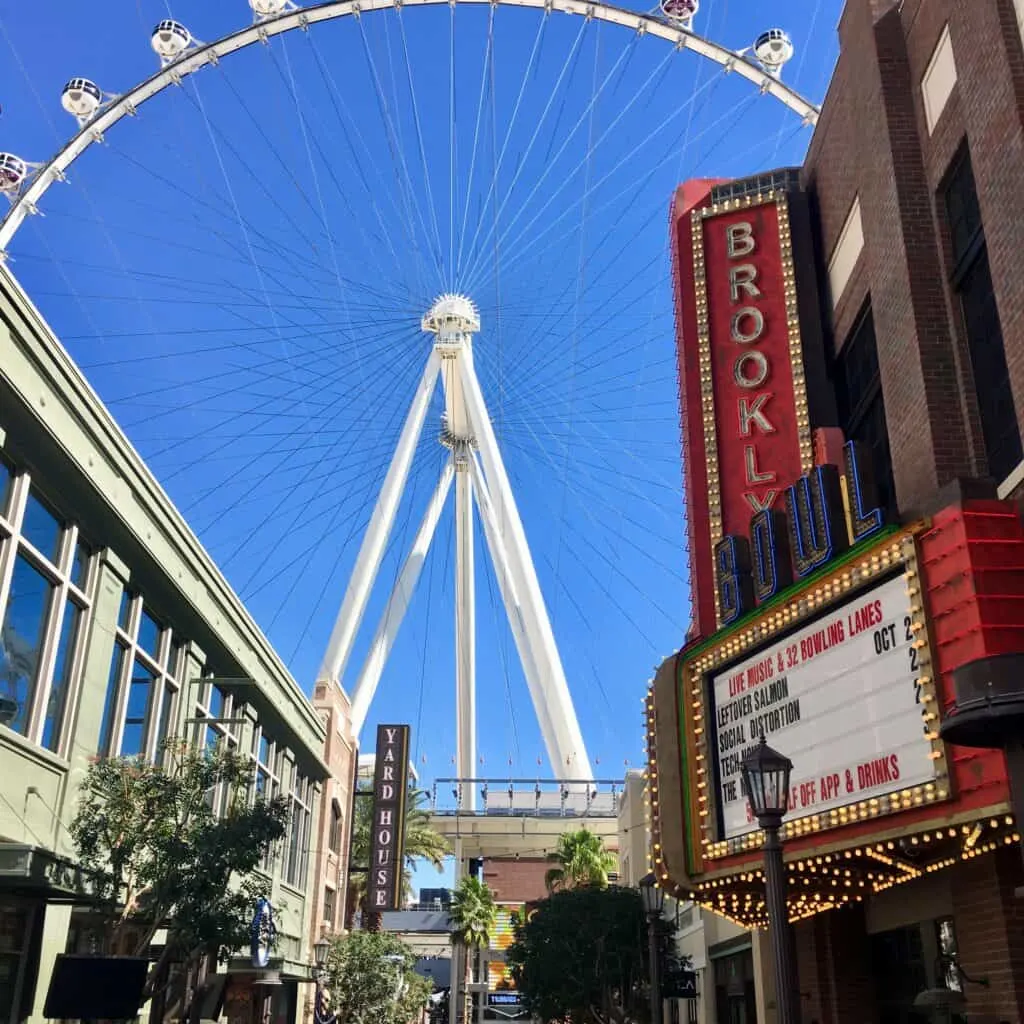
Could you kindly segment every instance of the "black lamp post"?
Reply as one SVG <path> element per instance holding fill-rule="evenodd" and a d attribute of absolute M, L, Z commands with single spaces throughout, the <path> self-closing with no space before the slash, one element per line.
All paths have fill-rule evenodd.
<path fill-rule="evenodd" d="M 779 1024 L 799 1024 L 800 1012 L 799 995 L 793 935 L 788 919 L 785 874 L 780 836 L 782 820 L 788 809 L 790 777 L 793 765 L 789 759 L 770 748 L 763 735 L 759 744 L 744 756 L 741 766 L 742 777 L 752 812 L 765 834 L 764 848 L 765 860 L 766 894 L 774 967 Z"/>
<path fill-rule="evenodd" d="M 314 1024 L 332 1024 L 335 1020 L 335 1015 L 328 1012 L 323 1000 L 323 980 L 330 947 L 329 941 L 322 936 L 313 946 L 314 962 L 313 976 L 315 985 Z"/>
<path fill-rule="evenodd" d="M 650 988 L 651 1020 L 652 1024 L 662 1024 L 662 1005 L 657 925 L 662 915 L 665 893 L 659 886 L 653 873 L 648 873 L 639 883 L 645 912 L 647 917 L 650 965 Z"/>

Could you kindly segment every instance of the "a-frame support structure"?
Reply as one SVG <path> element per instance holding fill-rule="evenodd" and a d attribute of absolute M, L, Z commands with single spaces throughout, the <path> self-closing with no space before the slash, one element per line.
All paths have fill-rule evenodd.
<path fill-rule="evenodd" d="M 422 330 L 434 336 L 433 348 L 415 394 L 357 558 L 320 672 L 320 679 L 342 681 L 388 541 L 438 377 L 444 391 L 445 411 L 441 442 L 451 452 L 384 611 L 353 692 L 353 732 L 359 734 L 415 587 L 454 480 L 455 487 L 455 632 L 456 642 L 457 774 L 462 780 L 475 778 L 476 751 L 474 539 L 474 504 L 480 514 L 486 543 L 553 772 L 559 779 L 589 781 L 593 775 L 525 534 L 474 366 L 471 337 L 480 330 L 480 319 L 471 301 L 459 295 L 443 295 L 422 319 Z"/>

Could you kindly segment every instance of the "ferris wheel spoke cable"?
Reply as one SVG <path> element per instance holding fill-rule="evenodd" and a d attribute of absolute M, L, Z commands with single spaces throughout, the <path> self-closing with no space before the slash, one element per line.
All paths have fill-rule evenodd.
<path fill-rule="evenodd" d="M 622 168 L 639 155 L 648 144 L 656 138 L 679 116 L 685 112 L 691 113 L 706 88 L 713 86 L 717 80 L 713 80 L 700 90 L 694 93 L 686 103 L 675 108 L 672 113 L 622 157 L 593 185 L 571 203 L 537 235 L 532 244 L 521 244 L 531 226 L 578 172 L 578 168 L 549 199 L 546 204 L 513 241 L 520 248 L 509 262 L 510 267 L 530 254 L 531 248 L 575 210 L 577 206 L 586 201 Z M 641 177 L 626 184 L 611 198 L 598 207 L 595 213 L 618 203 L 624 196 L 634 193 L 640 181 L 648 181 L 676 155 L 676 142 L 684 140 L 684 151 L 689 142 L 689 124 L 670 146 L 662 158 L 651 164 L 647 162 L 643 163 L 644 173 Z M 733 110 L 752 100 L 751 96 L 745 96 L 734 106 Z M 717 126 L 724 118 L 720 118 L 700 134 L 705 134 Z M 610 129 L 606 129 L 602 139 L 608 136 Z"/>
<path fill-rule="evenodd" d="M 386 131 L 387 142 L 400 192 L 406 202 L 408 220 L 411 224 L 413 210 L 422 231 L 428 250 L 433 249 L 430 254 L 436 269 L 439 288 L 443 288 L 444 274 L 439 248 L 434 248 L 417 199 L 403 151 L 399 148 L 387 101 L 369 42 L 366 35 L 364 19 L 360 17 L 357 21 L 364 54 L 373 82 L 378 106 Z M 414 240 L 413 251 L 419 251 Z"/>
<path fill-rule="evenodd" d="M 615 595 L 594 572 L 591 558 L 584 557 L 570 539 L 566 539 L 566 545 L 582 574 L 588 575 L 594 584 L 616 609 L 622 617 L 632 625 L 638 634 L 654 649 L 655 644 L 643 628 L 625 608 Z M 631 589 L 635 590 L 665 616 L 667 621 L 675 626 L 675 618 L 661 608 L 648 594 L 641 590 L 632 577 L 624 573 L 595 545 L 591 545 L 592 552 L 609 565 Z M 540 557 L 551 573 L 557 585 L 563 587 L 567 586 L 564 580 L 554 572 L 554 568 L 546 551 L 542 551 Z M 553 512 L 547 492 L 542 488 L 541 492 L 544 496 L 541 500 L 548 510 Z M 523 483 L 514 470 L 512 474 L 516 488 L 522 490 Z M 576 587 L 579 583 L 579 574 L 575 574 L 573 582 Z"/>
<path fill-rule="evenodd" d="M 516 170 L 505 194 L 494 215 L 495 222 L 500 222 L 501 215 L 511 196 L 526 164 L 566 75 L 574 64 L 574 57 L 581 44 L 589 22 L 584 19 L 574 40 L 565 64 L 561 70 L 538 120 L 526 149 L 518 158 Z M 478 221 L 474 237 L 470 245 L 470 268 L 475 264 L 478 237 L 483 218 Z M 489 232 L 480 246 L 484 248 L 490 239 Z M 499 160 L 499 166 L 495 171 L 496 179 L 505 147 Z M 471 277 L 472 273 L 467 273 L 467 278 Z M 539 45 L 540 33 L 537 40 Z M 497 200 L 496 193 L 493 199 Z"/>
<path fill-rule="evenodd" d="M 386 466 L 386 459 L 381 458 L 354 468 L 350 466 L 348 476 L 341 472 L 336 473 L 325 487 L 317 489 L 310 501 L 302 503 L 293 521 L 304 526 L 309 526 L 337 507 L 340 513 L 355 503 L 354 519 L 368 519 L 367 509 L 372 503 L 375 482 L 378 486 L 383 477 L 382 466 Z M 243 507 L 246 498 L 253 490 L 257 490 L 272 476 L 264 470 L 256 482 L 256 487 L 249 487 L 240 493 L 237 499 L 238 507 Z M 391 441 L 397 438 L 397 414 L 392 416 L 384 429 L 389 432 Z M 266 567 L 262 560 L 257 559 L 255 568 L 246 583 L 247 587 Z M 416 448 L 418 453 L 427 454 L 434 449 L 425 444 Z M 266 547 L 273 552 L 277 541 L 273 541 Z M 331 458 L 341 455 L 336 449 Z M 324 503 L 326 508 L 318 508 L 319 503 Z M 335 501 L 335 494 L 342 496 Z M 350 454 L 351 449 L 343 454 Z"/>
<path fill-rule="evenodd" d="M 557 151 L 553 156 L 548 155 L 543 162 L 544 169 L 525 198 L 519 204 L 518 211 L 504 227 L 499 242 L 504 244 L 513 228 L 554 169 L 562 155 L 582 126 L 587 123 L 601 96 L 612 81 L 616 73 L 624 74 L 631 57 L 635 54 L 639 37 L 634 37 L 621 52 L 598 86 L 592 90 L 590 100 L 572 127 L 565 135 Z M 570 175 L 570 179 L 591 161 L 595 146 L 588 145 L 587 150 L 576 169 Z M 662 63 L 651 74 L 651 79 L 671 58 L 675 51 L 669 51 Z M 471 267 L 466 277 L 472 281 L 478 270 L 479 260 Z M 646 87 L 650 80 L 645 80 L 638 90 L 635 98 L 630 102 L 629 107 Z M 488 235 L 480 245 L 486 246 L 490 239 Z M 599 47 L 595 44 L 595 53 L 599 53 Z M 595 59 L 595 80 L 597 67 Z M 600 38 L 600 25 L 597 34 Z"/>
<path fill-rule="evenodd" d="M 167 393 L 167 384 L 163 382 L 160 386 L 147 390 L 126 395 L 108 397 L 107 401 L 113 405 L 120 405 L 143 398 Z M 232 369 L 219 371 L 197 380 L 189 380 L 185 386 L 191 388 L 213 383 L 223 379 L 237 377 L 237 371 Z M 336 368 L 328 378 L 317 376 L 314 370 L 300 368 L 297 372 L 311 372 L 322 383 L 332 382 L 347 372 L 347 366 L 343 364 Z M 217 397 L 225 397 L 232 394 L 245 393 L 249 385 L 243 382 L 226 391 L 217 389 Z M 294 389 L 282 398 L 295 399 L 298 393 L 305 386 L 293 378 Z M 267 359 L 256 366 L 279 366 L 281 361 L 274 359 Z M 134 427 L 152 421 L 144 418 L 128 425 Z M 401 329 L 395 329 L 394 333 L 401 335 Z M 294 415 L 303 416 L 302 411 Z M 313 400 L 312 405 L 318 404 Z"/>
<path fill-rule="evenodd" d="M 293 492 L 288 492 L 283 495 L 269 512 L 261 512 L 260 522 L 236 545 L 222 564 L 226 567 L 243 550 L 256 539 L 269 524 L 278 525 L 277 518 L 293 497 Z M 347 445 L 342 452 L 338 452 L 338 446 L 332 446 L 323 452 L 320 457 L 308 464 L 299 480 L 293 484 L 294 491 L 298 491 L 308 483 L 314 472 L 323 466 L 328 450 L 343 457 L 349 457 L 361 439 L 358 433 L 350 432 Z M 308 504 L 299 508 L 295 517 L 282 534 L 286 536 L 291 535 Z M 268 471 L 265 480 L 274 475 L 273 471 Z M 276 538 L 271 541 L 271 547 L 276 542 Z"/>
<path fill-rule="evenodd" d="M 228 416 L 216 425 L 220 429 L 247 417 L 255 417 L 261 425 L 284 417 L 300 420 L 300 427 L 290 432 L 289 436 L 294 435 L 308 419 L 308 413 L 293 413 L 286 410 L 295 405 L 295 386 L 283 393 L 253 393 L 251 384 L 246 383 L 238 386 L 229 393 L 240 393 L 259 400 L 260 411 L 256 412 L 254 406 L 241 410 L 214 410 L 203 400 L 193 404 L 203 404 L 208 411 L 222 411 Z M 305 405 L 318 410 L 326 409 L 338 398 L 344 398 L 351 394 L 355 400 L 362 399 L 357 408 L 372 408 L 366 400 L 367 394 L 366 388 L 359 381 L 351 381 L 347 388 L 326 399 L 308 398 Z M 347 377 L 350 369 L 344 364 L 337 367 L 328 374 L 321 373 L 315 377 L 315 381 L 301 386 L 315 387 L 318 391 Z M 375 397 L 381 398 L 393 389 L 394 379 L 382 375 L 376 379 L 381 393 Z M 205 426 L 186 439 L 186 443 L 197 442 L 210 432 Z M 268 401 L 285 404 L 282 410 L 266 408 Z M 406 361 L 406 368 L 415 364 L 414 354 Z M 164 450 L 181 446 L 180 441 Z M 136 421 L 135 426 L 152 420 Z M 154 453 L 154 457 L 159 457 L 164 451 Z M 250 421 L 250 437 L 253 425 Z"/>
<path fill-rule="evenodd" d="M 371 186 L 370 180 L 383 181 L 383 174 L 377 166 L 372 153 L 359 128 L 357 120 L 349 112 L 342 93 L 322 56 L 312 33 L 306 33 L 315 62 L 326 88 L 331 107 L 342 131 L 342 135 L 357 171 L 357 179 L 362 186 L 366 199 L 383 234 L 396 267 L 403 265 L 384 219 L 378 201 L 379 191 Z M 371 166 L 372 179 L 368 179 L 366 170 L 353 143 L 349 130 L 350 126 L 366 154 L 367 161 Z M 408 221 L 400 212 L 389 190 L 384 189 L 384 193 L 401 224 L 408 230 Z M 407 285 L 407 291 L 412 294 Z"/>
<path fill-rule="evenodd" d="M 457 256 L 453 255 L 451 269 L 455 281 L 461 280 L 463 252 L 467 230 L 468 216 L 473 190 L 478 150 L 488 82 L 493 82 L 492 71 L 494 56 L 494 25 L 496 6 L 491 5 L 488 12 L 487 36 L 473 136 L 469 169 L 461 220 L 461 226 L 458 233 L 459 242 Z"/>
<path fill-rule="evenodd" d="M 543 230 L 536 238 L 534 243 L 552 230 L 626 165 L 635 158 L 698 98 L 694 96 L 686 103 L 676 108 L 619 160 L 590 188 L 563 209 L 558 216 L 546 224 Z M 518 254 L 509 259 L 506 270 L 530 254 L 532 246 L 523 244 L 531 228 L 571 183 L 582 168 L 582 161 L 570 174 L 563 177 L 562 184 L 553 189 L 543 205 L 510 243 L 512 247 L 519 247 Z M 664 166 L 675 155 L 674 150 L 653 166 L 644 165 L 645 172 L 649 178 Z M 615 202 L 635 188 L 634 183 L 628 183 L 610 202 Z M 608 137 L 613 126 L 609 126 L 595 145 L 600 146 Z M 722 121 L 724 117 L 718 119 L 704 131 L 709 132 Z M 754 98 L 747 96 L 737 106 L 747 103 L 752 103 Z"/>
<path fill-rule="evenodd" d="M 524 152 L 518 157 L 515 172 L 494 215 L 494 225 L 500 224 L 502 215 L 513 196 L 516 188 L 553 105 L 567 76 L 571 79 L 571 73 L 575 70 L 576 62 L 589 22 L 584 20 L 574 40 L 570 51 L 547 100 Z M 471 258 L 465 275 L 467 283 L 473 281 L 481 253 L 488 253 L 488 245 L 492 239 L 492 232 L 496 229 L 493 225 L 482 238 L 478 249 L 476 233 L 470 248 Z M 498 239 L 500 244 L 501 238 L 499 234 Z"/>
<path fill-rule="evenodd" d="M 350 518 L 348 532 L 338 549 L 334 562 L 325 577 L 319 594 L 312 607 L 291 654 L 292 660 L 304 641 L 310 627 L 316 616 L 321 609 L 328 590 L 335 579 L 339 566 L 354 539 L 361 536 L 369 521 L 369 514 L 364 517 L 355 515 Z M 318 551 L 322 551 L 327 537 L 334 534 L 344 504 L 335 507 L 333 516 L 321 536 L 316 543 L 309 545 L 302 555 L 305 559 L 302 572 L 296 575 L 297 580 L 305 577 Z M 367 490 L 367 494 L 373 494 L 383 480 L 385 470 L 382 466 L 380 473 Z M 422 471 L 424 460 L 420 459 L 413 466 L 409 475 L 415 480 Z M 262 590 L 273 582 L 272 576 L 258 590 Z"/>

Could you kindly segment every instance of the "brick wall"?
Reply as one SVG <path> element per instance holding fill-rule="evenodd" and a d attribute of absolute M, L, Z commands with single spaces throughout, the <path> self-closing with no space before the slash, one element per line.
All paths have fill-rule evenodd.
<path fill-rule="evenodd" d="M 492 891 L 497 901 L 516 902 L 526 902 L 541 899 L 548 895 L 544 882 L 545 873 L 552 867 L 551 863 L 541 858 L 501 859 L 496 858 L 484 860 L 484 881 Z"/>
<path fill-rule="evenodd" d="M 835 309 L 826 311 L 835 350 L 841 346 L 869 294 L 874 313 L 897 496 L 901 510 L 909 516 L 927 504 L 930 494 L 956 476 L 987 475 L 974 383 L 957 300 L 950 286 L 951 262 L 941 188 L 953 158 L 966 142 L 971 153 L 1018 418 L 1024 411 L 1024 275 L 1019 274 L 1018 227 L 1024 217 L 1024 49 L 1013 0 L 966 3 L 951 0 L 849 0 L 840 23 L 841 55 L 808 156 L 804 178 L 816 195 L 821 262 L 828 263 L 855 195 L 860 197 L 865 244 L 859 263 Z M 957 69 L 957 84 L 932 133 L 928 130 L 920 84 L 940 36 L 948 23 Z"/>

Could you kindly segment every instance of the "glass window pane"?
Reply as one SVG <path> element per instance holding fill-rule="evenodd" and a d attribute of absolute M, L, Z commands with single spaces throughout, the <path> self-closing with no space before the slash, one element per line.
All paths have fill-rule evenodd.
<path fill-rule="evenodd" d="M 8 605 L 0 630 L 0 707 L 0 720 L 17 732 L 25 732 L 33 692 L 44 642 L 53 585 L 20 554 L 15 563 Z"/>
<path fill-rule="evenodd" d="M 149 702 L 156 683 L 156 675 L 137 661 L 133 666 L 129 687 L 124 729 L 120 749 L 121 756 L 132 756 L 144 753 L 145 748 Z"/>
<path fill-rule="evenodd" d="M 13 471 L 9 464 L 0 459 L 0 514 L 6 513 L 9 503 L 11 493 L 13 489 Z"/>
<path fill-rule="evenodd" d="M 57 751 L 60 742 L 68 692 L 70 688 L 74 663 L 74 654 L 82 612 L 76 604 L 69 600 L 66 604 L 56 655 L 53 679 L 46 707 L 42 737 L 43 746 L 52 751 Z"/>
<path fill-rule="evenodd" d="M 30 488 L 22 526 L 22 535 L 43 555 L 55 562 L 58 560 L 62 528 L 62 523 L 42 502 Z"/>
<path fill-rule="evenodd" d="M 161 628 L 144 607 L 141 615 L 137 642 L 139 647 L 155 659 L 158 657 Z"/>
<path fill-rule="evenodd" d="M 211 702 L 209 708 L 212 719 L 218 719 L 225 717 L 224 714 L 226 696 L 222 690 L 218 687 L 213 687 Z"/>
<path fill-rule="evenodd" d="M 270 754 L 270 747 L 269 742 L 265 736 L 261 735 L 259 745 L 259 761 L 264 765 L 269 766 Z"/>
<path fill-rule="evenodd" d="M 119 644 L 115 644 L 108 679 L 107 690 L 104 704 L 103 721 L 99 745 L 99 753 L 105 756 L 110 754 L 111 740 L 117 707 L 118 684 L 121 674 L 122 662 L 126 655 L 125 649 Z"/>
<path fill-rule="evenodd" d="M 170 685 L 165 685 L 163 691 L 161 702 L 160 715 L 158 722 L 158 730 L 156 740 L 158 755 L 164 741 L 168 738 L 175 693 L 174 689 Z"/>
<path fill-rule="evenodd" d="M 133 599 L 134 596 L 127 589 L 122 591 L 118 617 L 118 624 L 121 629 L 128 631 L 129 627 L 129 621 Z"/>
<path fill-rule="evenodd" d="M 86 585 L 91 551 L 87 544 L 80 540 L 76 544 L 73 560 L 71 574 L 71 581 L 77 586 L 84 589 Z"/>

